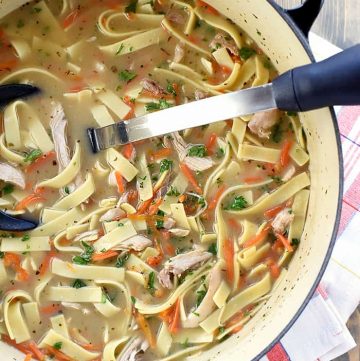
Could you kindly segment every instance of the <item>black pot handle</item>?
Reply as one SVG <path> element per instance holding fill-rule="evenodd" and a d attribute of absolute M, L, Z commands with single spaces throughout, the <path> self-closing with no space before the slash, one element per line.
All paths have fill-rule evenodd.
<path fill-rule="evenodd" d="M 324 0 L 305 0 L 304 4 L 303 4 L 298 7 L 293 9 L 286 10 L 284 11 L 288 14 L 298 27 L 304 34 L 307 38 L 311 28 L 318 16 L 320 12 L 324 2 Z"/>

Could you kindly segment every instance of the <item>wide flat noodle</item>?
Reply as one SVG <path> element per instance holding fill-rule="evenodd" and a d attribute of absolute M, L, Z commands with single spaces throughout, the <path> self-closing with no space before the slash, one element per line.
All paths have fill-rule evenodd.
<path fill-rule="evenodd" d="M 119 171 L 122 177 L 124 177 L 129 183 L 138 173 L 138 169 L 119 152 L 116 150 L 112 148 L 111 148 L 107 150 L 107 154 L 106 155 L 108 163 L 116 170 L 114 171 Z"/>
<path fill-rule="evenodd" d="M 92 303 L 101 302 L 103 293 L 100 287 L 87 286 L 83 287 L 77 289 L 73 287 L 61 286 L 50 286 L 46 291 L 46 298 L 48 301 L 59 302 L 67 302 L 88 303 Z"/>
<path fill-rule="evenodd" d="M 1 242 L 0 249 L 3 252 L 33 252 L 46 251 L 50 251 L 51 247 L 50 242 L 50 236 L 42 236 L 40 237 L 31 237 L 27 240 L 24 241 L 24 238 L 18 238 L 20 237 L 12 238 L 1 238 Z"/>

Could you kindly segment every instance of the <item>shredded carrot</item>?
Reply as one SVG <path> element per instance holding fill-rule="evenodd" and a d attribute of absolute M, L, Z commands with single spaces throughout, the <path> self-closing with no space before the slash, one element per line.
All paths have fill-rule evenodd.
<path fill-rule="evenodd" d="M 173 83 L 172 86 L 175 92 L 174 98 L 175 96 L 175 101 L 176 105 L 179 105 L 181 102 L 179 87 L 180 86 L 176 83 Z"/>
<path fill-rule="evenodd" d="M 258 183 L 265 180 L 264 179 L 264 178 L 259 176 L 256 176 L 252 177 L 247 177 L 244 179 L 244 183 L 249 184 Z"/>
<path fill-rule="evenodd" d="M 31 354 L 26 354 L 24 361 L 31 361 L 32 360 L 32 356 L 34 355 Z"/>
<path fill-rule="evenodd" d="M 153 267 L 156 267 L 160 265 L 163 259 L 163 256 L 159 255 L 158 256 L 148 257 L 146 261 L 147 264 Z"/>
<path fill-rule="evenodd" d="M 276 235 L 277 239 L 278 239 L 282 242 L 284 246 L 289 252 L 293 252 L 293 247 L 292 247 L 290 242 L 286 237 L 279 233 L 276 233 Z"/>
<path fill-rule="evenodd" d="M 4 266 L 6 267 L 10 267 L 16 272 L 18 280 L 21 282 L 23 282 L 27 281 L 30 277 L 28 273 L 25 269 L 21 267 L 21 258 L 17 254 L 9 252 L 6 252 L 4 256 Z"/>
<path fill-rule="evenodd" d="M 286 140 L 282 148 L 280 158 L 280 163 L 281 167 L 285 168 L 289 163 L 290 159 L 290 153 L 289 155 L 293 142 L 290 140 Z"/>
<path fill-rule="evenodd" d="M 169 328 L 170 333 L 174 334 L 178 332 L 180 328 L 180 299 L 178 299 L 176 303 L 172 314 L 170 323 Z"/>
<path fill-rule="evenodd" d="M 194 188 L 197 193 L 202 194 L 203 192 L 195 178 L 193 173 L 185 163 L 180 163 L 179 166 L 182 172 L 187 179 Z"/>
<path fill-rule="evenodd" d="M 214 15 L 218 15 L 219 13 L 216 9 L 209 5 L 205 2 L 201 0 L 197 0 L 196 2 L 196 6 L 199 7 L 203 8 L 205 12 Z"/>
<path fill-rule="evenodd" d="M 160 197 L 156 199 L 149 207 L 148 214 L 151 215 L 155 215 L 157 213 L 162 202 L 162 198 Z"/>
<path fill-rule="evenodd" d="M 284 247 L 284 246 L 280 239 L 277 239 L 272 246 L 272 250 L 274 251 L 278 251 L 279 249 L 283 249 Z"/>
<path fill-rule="evenodd" d="M 226 323 L 225 327 L 228 328 L 235 325 L 242 320 L 243 320 L 244 316 L 244 313 L 241 311 L 238 313 L 233 317 Z"/>
<path fill-rule="evenodd" d="M 121 194 L 125 192 L 125 187 L 123 182 L 123 178 L 120 172 L 119 171 L 115 171 L 115 176 L 116 180 L 119 193 Z"/>
<path fill-rule="evenodd" d="M 38 348 L 37 344 L 33 341 L 30 341 L 28 345 L 28 346 L 31 351 L 37 358 L 37 359 L 41 361 L 45 359 L 45 356 L 42 351 Z"/>
<path fill-rule="evenodd" d="M 124 120 L 128 120 L 134 118 L 135 118 L 135 104 L 134 100 L 133 100 L 128 96 L 124 96 L 123 99 L 124 103 L 130 107 L 130 111 L 128 113 L 124 118 Z"/>
<path fill-rule="evenodd" d="M 217 134 L 216 133 L 212 133 L 209 138 L 206 144 L 207 153 L 210 155 L 214 154 L 213 153 L 213 149 L 216 143 L 217 138 Z"/>
<path fill-rule="evenodd" d="M 16 59 L 12 59 L 14 60 L 5 61 L 1 63 L 0 64 L 0 71 L 5 70 L 11 70 L 17 65 L 17 61 Z"/>
<path fill-rule="evenodd" d="M 55 151 L 49 151 L 38 158 L 33 162 L 25 168 L 25 173 L 31 173 L 37 169 L 49 160 L 55 158 L 56 154 Z"/>
<path fill-rule="evenodd" d="M 17 272 L 17 278 L 20 282 L 24 282 L 29 280 L 30 276 L 28 272 L 23 268 L 19 268 Z"/>
<path fill-rule="evenodd" d="M 225 191 L 226 190 L 226 186 L 224 185 L 222 185 L 217 191 L 214 197 L 209 203 L 208 207 L 208 211 L 214 210 L 216 207 L 222 195 Z"/>
<path fill-rule="evenodd" d="M 233 240 L 229 239 L 228 239 L 224 241 L 223 250 L 224 258 L 226 265 L 226 273 L 227 279 L 230 284 L 232 284 L 234 280 L 234 244 Z"/>
<path fill-rule="evenodd" d="M 230 128 L 233 126 L 234 121 L 230 119 L 226 120 L 225 121 L 226 125 L 229 129 Z"/>
<path fill-rule="evenodd" d="M 40 313 L 47 314 L 53 314 L 57 313 L 61 311 L 61 306 L 58 304 L 52 304 L 48 306 L 44 306 L 40 308 Z"/>
<path fill-rule="evenodd" d="M 89 343 L 90 344 L 79 344 L 80 346 L 86 350 L 91 351 L 101 351 L 102 347 L 100 346 Z"/>
<path fill-rule="evenodd" d="M 72 85 L 69 89 L 68 92 L 73 93 L 77 93 L 81 91 L 88 86 L 82 81 L 81 82 L 77 82 L 77 83 Z"/>
<path fill-rule="evenodd" d="M 284 205 L 282 204 L 280 205 L 278 205 L 269 209 L 264 212 L 265 217 L 271 219 L 269 218 L 273 218 L 280 212 L 284 209 Z"/>
<path fill-rule="evenodd" d="M 92 255 L 92 261 L 96 262 L 101 261 L 118 256 L 118 252 L 110 250 L 102 253 L 97 253 Z"/>
<path fill-rule="evenodd" d="M 71 26 L 77 19 L 79 15 L 79 11 L 80 10 L 76 9 L 70 13 L 64 20 L 62 24 L 62 27 L 65 29 Z"/>
<path fill-rule="evenodd" d="M 190 34 L 191 35 L 187 35 L 187 38 L 191 43 L 196 44 L 200 44 L 201 40 L 200 38 L 194 35 Z"/>
<path fill-rule="evenodd" d="M 1 340 L 17 349 L 21 352 L 25 354 L 31 354 L 33 357 L 33 354 L 31 350 L 29 350 L 28 343 L 22 342 L 24 343 L 16 343 L 16 341 L 11 339 L 8 335 L 2 334 L 1 335 Z"/>
<path fill-rule="evenodd" d="M 150 199 L 146 201 L 143 201 L 139 207 L 138 206 L 137 214 L 140 215 L 145 213 L 151 204 L 152 203 L 152 199 Z"/>
<path fill-rule="evenodd" d="M 45 275 L 49 268 L 50 263 L 53 257 L 54 258 L 56 254 L 56 252 L 53 248 L 51 251 L 47 253 L 42 262 L 39 268 L 39 276 L 41 277 Z"/>
<path fill-rule="evenodd" d="M 184 194 L 183 194 L 179 196 L 179 201 L 180 203 L 184 203 L 186 200 L 187 196 Z"/>
<path fill-rule="evenodd" d="M 229 218 L 227 222 L 231 229 L 232 229 L 236 232 L 239 233 L 241 230 L 241 226 L 235 218 Z"/>
<path fill-rule="evenodd" d="M 38 203 L 44 201 L 45 199 L 41 194 L 43 193 L 43 189 L 36 189 L 35 192 L 29 195 L 23 199 L 16 205 L 15 210 L 22 210 L 26 208 L 28 206 L 34 203 Z"/>
<path fill-rule="evenodd" d="M 157 160 L 165 158 L 171 155 L 172 153 L 172 149 L 168 148 L 163 148 L 159 150 L 154 152 L 151 152 L 150 156 L 153 160 Z"/>
<path fill-rule="evenodd" d="M 136 311 L 135 316 L 136 320 L 140 328 L 144 334 L 151 348 L 155 348 L 156 344 L 156 339 L 153 333 L 152 332 L 149 324 L 145 318 L 141 313 L 137 312 Z"/>
<path fill-rule="evenodd" d="M 145 97 L 147 97 L 159 99 L 173 100 L 173 95 L 171 94 L 160 93 L 160 94 L 154 92 L 154 93 L 144 89 L 141 91 L 141 95 Z"/>
<path fill-rule="evenodd" d="M 221 68 L 222 72 L 226 74 L 230 74 L 232 73 L 232 69 L 226 66 L 221 66 Z"/>
<path fill-rule="evenodd" d="M 281 272 L 279 267 L 276 262 L 272 259 L 268 259 L 266 262 L 269 268 L 271 276 L 276 279 L 277 278 L 279 277 Z"/>
<path fill-rule="evenodd" d="M 160 318 L 165 322 L 169 324 L 171 322 L 174 306 L 172 306 L 159 313 L 158 316 Z"/>
<path fill-rule="evenodd" d="M 126 159 L 130 160 L 132 156 L 134 151 L 134 147 L 132 143 L 128 143 L 130 144 L 125 145 L 122 150 L 122 153 Z"/>
<path fill-rule="evenodd" d="M 170 232 L 166 230 L 161 230 L 160 233 L 162 237 L 161 239 L 163 248 L 165 254 L 170 256 L 174 256 L 176 251 L 170 240 Z"/>
<path fill-rule="evenodd" d="M 243 247 L 246 248 L 256 245 L 260 243 L 267 237 L 269 232 L 271 228 L 271 225 L 269 224 L 265 226 L 262 231 L 249 240 L 243 244 Z"/>
<path fill-rule="evenodd" d="M 128 199 L 129 203 L 132 203 L 136 201 L 138 197 L 138 192 L 139 191 L 131 189 L 133 190 L 129 190 Z"/>
<path fill-rule="evenodd" d="M 47 354 L 52 355 L 54 356 L 57 361 L 72 361 L 73 359 L 53 347 L 49 346 L 47 346 L 46 349 Z"/>

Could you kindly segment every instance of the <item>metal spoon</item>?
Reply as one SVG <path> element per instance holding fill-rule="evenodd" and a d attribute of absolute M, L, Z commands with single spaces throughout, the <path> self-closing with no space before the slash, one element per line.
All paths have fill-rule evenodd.
<path fill-rule="evenodd" d="M 24 98 L 33 95 L 40 93 L 40 89 L 31 85 L 27 84 L 8 84 L 6 85 L 0 85 L 0 107 L 3 107 L 15 100 Z M 5 212 L 0 210 L 0 230 L 5 231 L 18 232 L 22 232 L 36 228 L 39 225 L 35 222 L 31 221 L 13 217 Z"/>

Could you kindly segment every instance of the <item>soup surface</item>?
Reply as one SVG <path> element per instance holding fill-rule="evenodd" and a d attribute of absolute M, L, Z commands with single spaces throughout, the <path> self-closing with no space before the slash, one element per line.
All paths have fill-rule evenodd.
<path fill-rule="evenodd" d="M 91 153 L 86 133 L 88 127 L 106 126 L 122 120 L 237 89 L 266 84 L 277 75 L 274 66 L 256 45 L 256 39 L 251 39 L 238 27 L 202 1 L 53 0 L 30 2 L 1 20 L 0 83 L 31 83 L 43 89 L 40 95 L 8 104 L 3 111 L 0 144 L 1 210 L 40 222 L 37 228 L 26 233 L 2 233 L 0 243 L 0 285 L 1 289 L 0 330 L 2 339 L 35 359 L 124 361 L 131 360 L 170 360 L 197 353 L 239 332 L 267 300 L 300 242 L 306 214 L 309 192 L 308 157 L 305 138 L 297 114 L 272 111 L 235 119 L 106 150 L 95 155 Z"/>

